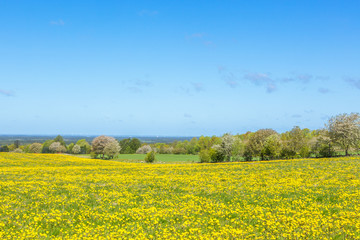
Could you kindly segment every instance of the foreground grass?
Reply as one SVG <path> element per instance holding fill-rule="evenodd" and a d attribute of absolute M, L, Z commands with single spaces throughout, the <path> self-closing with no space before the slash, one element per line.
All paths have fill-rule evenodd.
<path fill-rule="evenodd" d="M 246 163 L 200 164 L 134 164 L 78 158 L 61 155 L 43 155 L 0 153 L 0 239 L 103 239 L 125 238 L 150 239 L 188 239 L 211 238 L 250 239 L 360 239 L 360 159 L 350 158 L 298 160 Z"/>

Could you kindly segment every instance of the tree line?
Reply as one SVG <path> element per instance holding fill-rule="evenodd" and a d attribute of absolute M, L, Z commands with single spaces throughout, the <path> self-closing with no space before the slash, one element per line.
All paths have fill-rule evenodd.
<path fill-rule="evenodd" d="M 202 136 L 198 138 L 194 137 L 190 141 L 186 140 L 182 141 L 174 141 L 168 144 L 164 143 L 155 143 L 151 144 L 143 143 L 138 138 L 133 138 L 123 139 L 119 141 L 112 137 L 106 136 L 101 136 L 97 137 L 90 143 L 83 139 L 67 145 L 64 140 L 60 135 L 52 140 L 48 140 L 42 143 L 34 143 L 25 145 L 21 145 L 19 141 L 15 141 L 13 144 L 0 146 L 0 151 L 5 152 L 50 153 L 90 154 L 92 158 L 113 158 L 119 154 L 147 154 L 150 152 L 161 154 L 198 154 L 201 162 L 241 161 L 300 158 L 315 157 L 331 157 L 341 154 L 348 155 L 352 152 L 358 153 L 360 148 L 360 115 L 357 113 L 343 114 L 332 117 L 325 125 L 323 129 L 315 130 L 310 130 L 306 128 L 294 127 L 290 130 L 283 133 L 279 133 L 272 129 L 261 129 L 255 132 L 250 132 L 234 135 L 227 133 L 222 136 Z"/>

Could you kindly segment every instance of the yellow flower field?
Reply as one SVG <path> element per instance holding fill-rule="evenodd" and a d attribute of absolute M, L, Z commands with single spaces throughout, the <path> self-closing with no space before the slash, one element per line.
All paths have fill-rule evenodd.
<path fill-rule="evenodd" d="M 360 239 L 360 158 L 312 159 L 242 163 L 202 164 L 134 164 L 109 161 L 85 159 L 62 155 L 0 153 L 0 239 L 178 239 Z"/>

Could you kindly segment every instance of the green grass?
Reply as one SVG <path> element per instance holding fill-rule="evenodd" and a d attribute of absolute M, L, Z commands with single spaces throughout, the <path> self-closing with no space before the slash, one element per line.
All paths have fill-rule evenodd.
<path fill-rule="evenodd" d="M 190 155 L 170 154 L 156 154 L 156 158 L 155 163 L 194 163 L 199 162 L 199 156 L 197 155 Z M 110 160 L 114 161 L 132 163 L 143 163 L 145 158 L 145 154 L 121 154 L 116 157 L 116 158 Z M 90 158 L 90 155 L 86 154 L 82 154 L 80 155 L 72 155 L 74 156 L 82 158 Z"/>
<path fill-rule="evenodd" d="M 166 154 L 156 154 L 156 158 L 155 163 L 190 163 L 199 162 L 199 158 L 198 155 L 186 155 Z M 123 162 L 144 162 L 145 156 L 147 154 L 120 154 L 117 158 L 112 160 Z"/>

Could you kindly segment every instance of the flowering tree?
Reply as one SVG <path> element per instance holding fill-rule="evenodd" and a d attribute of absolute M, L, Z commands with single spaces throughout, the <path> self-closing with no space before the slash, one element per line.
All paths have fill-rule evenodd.
<path fill-rule="evenodd" d="M 75 144 L 72 149 L 72 152 L 75 154 L 79 154 L 81 151 L 81 147 L 79 145 Z"/>
<path fill-rule="evenodd" d="M 56 152 L 57 153 L 63 153 L 67 151 L 67 150 L 63 145 L 62 146 L 60 142 L 56 142 L 52 143 L 49 147 L 49 150 L 54 153 Z"/>
<path fill-rule="evenodd" d="M 32 153 L 41 153 L 42 148 L 42 144 L 40 143 L 32 143 L 29 148 L 29 152 Z"/>
<path fill-rule="evenodd" d="M 115 158 L 113 157 L 120 153 L 121 148 L 118 142 L 116 141 L 109 141 L 111 142 L 107 143 L 104 149 L 104 154 L 108 156 L 110 158 Z"/>
<path fill-rule="evenodd" d="M 102 135 L 95 138 L 92 142 L 92 150 L 94 154 L 95 157 L 100 154 L 103 156 L 100 158 L 104 158 L 105 152 L 104 152 L 106 145 L 110 143 L 111 142 L 117 142 L 117 140 L 115 138 L 107 136 Z"/>
<path fill-rule="evenodd" d="M 331 118 L 326 126 L 329 133 L 330 138 L 332 142 L 338 145 L 345 151 L 345 155 L 348 155 L 348 152 L 351 147 L 356 147 L 356 145 L 360 139 L 360 115 L 357 113 L 353 113 L 349 114 L 341 114 Z"/>
<path fill-rule="evenodd" d="M 145 145 L 139 148 L 138 149 L 136 152 L 138 154 L 146 154 L 150 152 L 151 150 L 152 152 L 152 150 L 151 146 L 147 145 Z"/>

